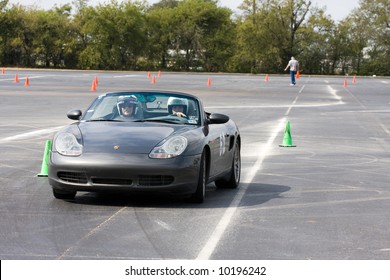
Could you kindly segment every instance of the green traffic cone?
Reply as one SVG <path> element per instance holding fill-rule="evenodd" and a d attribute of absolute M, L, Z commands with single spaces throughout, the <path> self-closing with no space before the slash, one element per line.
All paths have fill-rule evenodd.
<path fill-rule="evenodd" d="M 288 120 L 285 127 L 285 129 L 283 142 L 284 143 L 278 146 L 283 147 L 295 147 L 297 146 L 292 144 L 292 139 L 290 129 L 290 123 Z"/>
<path fill-rule="evenodd" d="M 48 164 L 50 153 L 51 145 L 51 141 L 49 140 L 47 140 L 45 145 L 45 149 L 42 162 L 41 171 L 37 176 L 40 177 L 47 177 L 48 175 Z"/>

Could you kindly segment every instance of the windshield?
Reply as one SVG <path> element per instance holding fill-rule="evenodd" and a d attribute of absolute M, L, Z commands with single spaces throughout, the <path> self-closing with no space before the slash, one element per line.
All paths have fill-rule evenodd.
<path fill-rule="evenodd" d="M 200 121 L 199 116 L 199 104 L 197 100 L 189 96 L 173 93 L 147 92 L 121 92 L 119 93 L 111 93 L 99 96 L 92 104 L 84 115 L 82 120 L 87 121 L 136 121 L 140 122 L 145 121 L 154 122 L 152 121 L 184 124 L 199 125 Z"/>

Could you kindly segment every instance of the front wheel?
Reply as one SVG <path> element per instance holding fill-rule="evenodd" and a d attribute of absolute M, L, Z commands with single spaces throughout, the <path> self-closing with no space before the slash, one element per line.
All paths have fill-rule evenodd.
<path fill-rule="evenodd" d="M 241 170 L 241 165 L 240 146 L 237 140 L 236 142 L 234 152 L 232 165 L 231 170 L 227 178 L 221 179 L 215 181 L 215 185 L 219 188 L 237 188 L 239 184 L 240 180 Z"/>
<path fill-rule="evenodd" d="M 207 180 L 206 161 L 206 157 L 204 151 L 201 157 L 198 180 L 196 192 L 192 195 L 191 200 L 194 202 L 199 203 L 203 203 L 205 198 L 206 186 Z"/>

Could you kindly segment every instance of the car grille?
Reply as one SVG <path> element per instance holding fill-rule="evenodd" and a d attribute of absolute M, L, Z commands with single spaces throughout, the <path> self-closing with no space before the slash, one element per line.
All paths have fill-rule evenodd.
<path fill-rule="evenodd" d="M 174 176 L 160 175 L 140 175 L 138 178 L 138 184 L 141 186 L 162 186 L 171 184 L 174 180 Z M 59 179 L 66 182 L 78 184 L 87 184 L 88 180 L 86 174 L 82 172 L 66 172 L 62 171 L 57 174 Z M 133 184 L 133 180 L 129 179 L 111 178 L 102 178 L 92 177 L 91 180 L 93 185 L 125 185 L 129 186 Z"/>
<path fill-rule="evenodd" d="M 132 183 L 133 183 L 131 179 L 124 179 L 106 178 L 91 178 L 93 184 L 111 185 L 132 185 Z"/>
<path fill-rule="evenodd" d="M 171 184 L 174 180 L 174 178 L 173 176 L 161 175 L 142 175 L 140 176 L 139 177 L 139 185 L 144 186 L 156 186 L 167 185 Z"/>
<path fill-rule="evenodd" d="M 87 184 L 88 181 L 87 178 L 86 174 L 81 172 L 58 172 L 57 177 L 62 180 L 70 183 Z"/>

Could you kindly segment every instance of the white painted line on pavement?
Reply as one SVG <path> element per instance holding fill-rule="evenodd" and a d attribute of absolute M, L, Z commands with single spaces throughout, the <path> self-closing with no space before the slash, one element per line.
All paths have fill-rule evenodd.
<path fill-rule="evenodd" d="M 112 78 L 121 78 L 134 77 L 141 76 L 139 75 L 121 75 L 119 76 L 115 76 Z"/>
<path fill-rule="evenodd" d="M 64 126 L 58 126 L 60 127 L 56 127 L 45 129 L 37 130 L 8 137 L 1 139 L 0 138 L 0 143 L 2 143 L 20 140 L 24 140 L 29 138 L 43 135 L 48 134 L 55 132 L 63 127 Z"/>
<path fill-rule="evenodd" d="M 21 75 L 18 76 L 19 82 L 23 81 L 28 77 L 29 81 L 31 79 L 35 79 L 44 78 L 51 77 L 51 75 L 42 76 L 19 76 Z M 13 78 L 1 79 L 0 78 L 0 82 L 3 81 L 13 81 L 15 80 L 14 76 Z"/>
<path fill-rule="evenodd" d="M 278 124 L 272 132 L 271 135 L 265 145 L 256 153 L 257 159 L 255 163 L 250 170 L 246 176 L 244 180 L 242 180 L 240 187 L 236 195 L 224 213 L 221 219 L 212 233 L 210 237 L 202 249 L 199 253 L 196 259 L 201 260 L 206 260 L 210 258 L 230 223 L 237 209 L 249 186 L 258 172 L 261 170 L 263 161 L 270 153 L 272 149 L 274 141 L 279 133 L 284 130 L 287 117 L 293 107 L 297 107 L 295 105 L 299 97 L 297 96 L 286 112 L 285 117 L 279 120 Z M 336 91 L 329 87 L 329 91 L 333 96 L 337 97 Z M 341 103 L 333 103 L 333 105 L 337 105 Z M 300 94 L 303 90 L 303 87 L 300 92 Z"/>
<path fill-rule="evenodd" d="M 271 135 L 266 144 L 257 154 L 257 159 L 255 163 L 245 178 L 242 182 L 238 192 L 233 200 L 230 204 L 205 245 L 198 255 L 196 259 L 202 260 L 205 259 L 209 259 L 218 244 L 230 222 L 240 203 L 247 190 L 249 185 L 253 180 L 255 176 L 261 168 L 262 164 L 264 160 L 269 154 L 271 150 L 276 137 L 283 130 L 285 126 L 286 118 L 279 119 L 279 123 L 273 131 Z"/>
<path fill-rule="evenodd" d="M 253 105 L 233 106 L 205 106 L 206 109 L 237 109 L 254 108 L 252 109 L 261 108 L 288 108 L 293 107 L 291 108 L 315 107 L 319 107 L 332 106 L 344 104 L 344 102 L 336 102 L 331 103 L 316 103 L 310 104 L 290 105 L 287 104 L 283 105 Z"/>
<path fill-rule="evenodd" d="M 337 94 L 337 90 L 333 89 L 330 85 L 328 85 L 328 89 L 331 95 L 337 100 L 339 100 L 339 104 L 344 104 L 341 100 L 343 99 L 338 95 Z"/>

